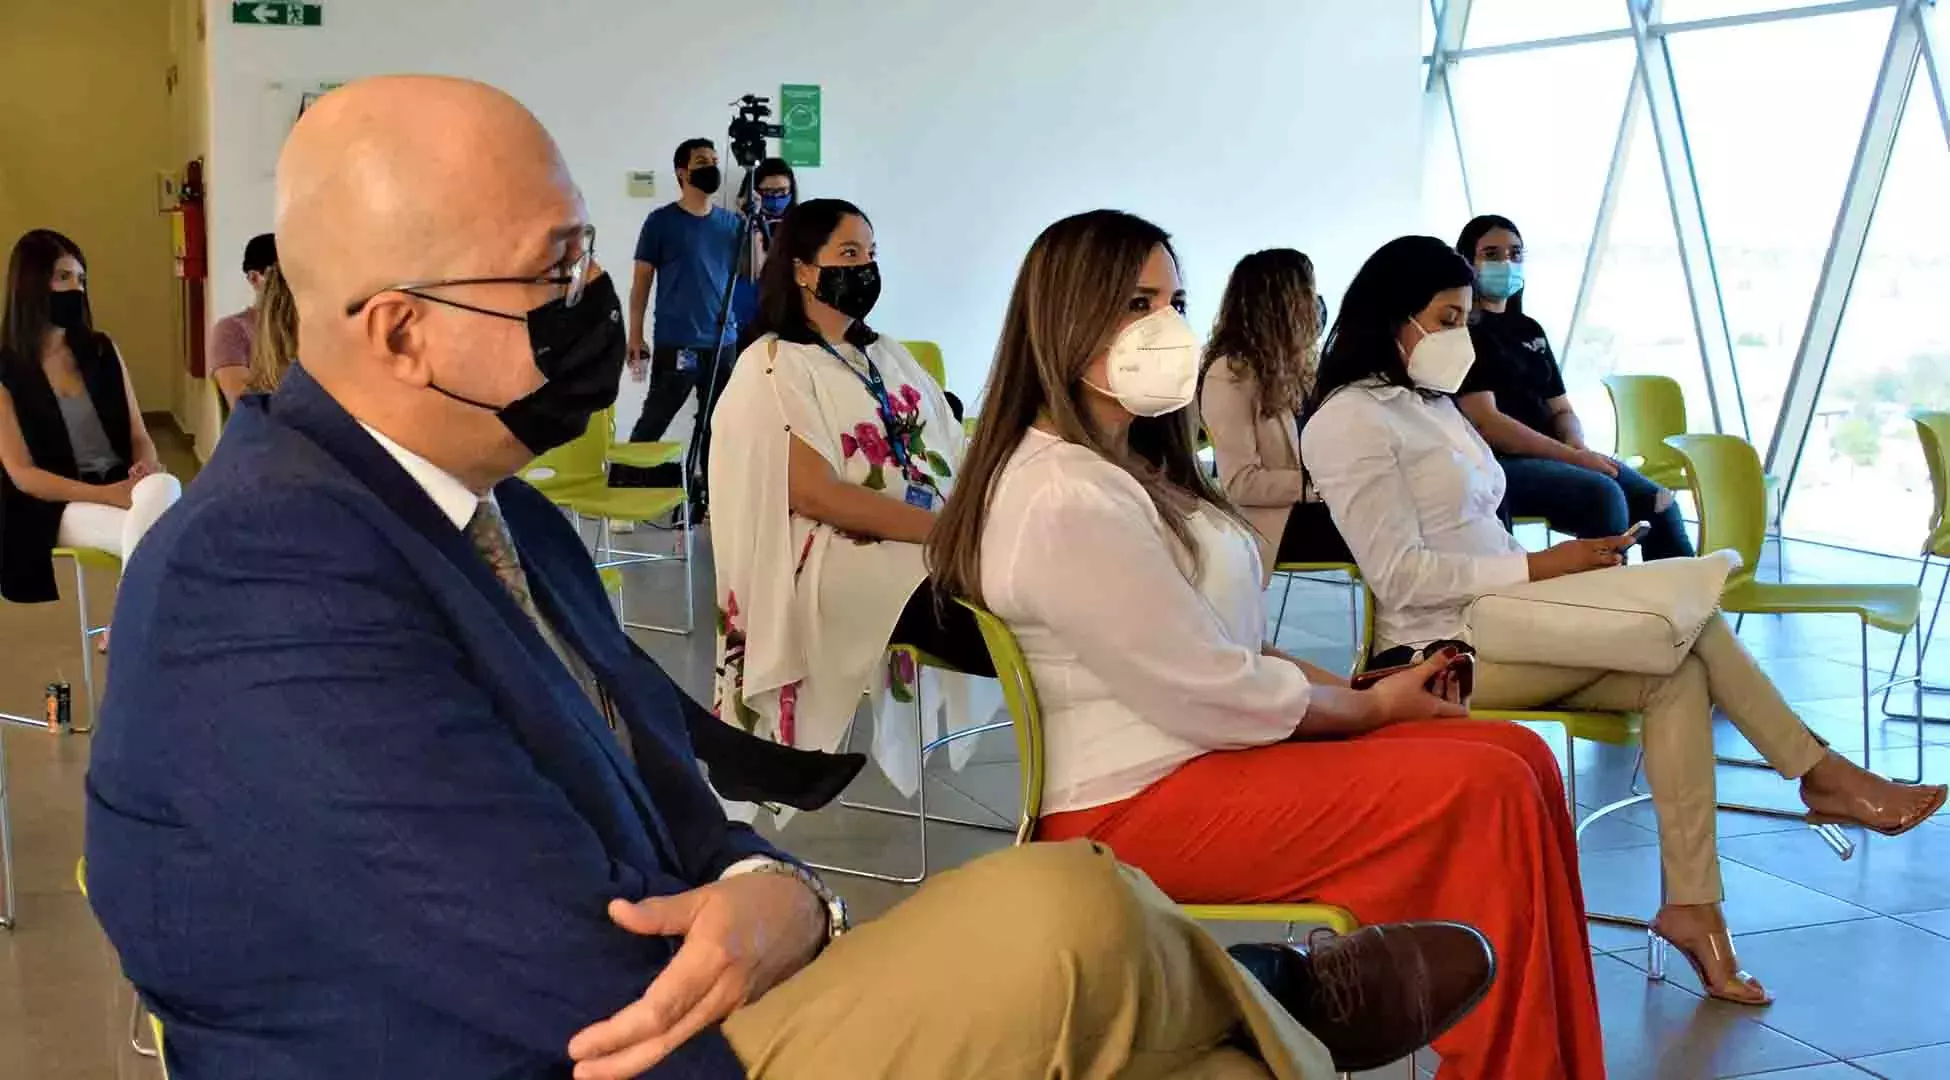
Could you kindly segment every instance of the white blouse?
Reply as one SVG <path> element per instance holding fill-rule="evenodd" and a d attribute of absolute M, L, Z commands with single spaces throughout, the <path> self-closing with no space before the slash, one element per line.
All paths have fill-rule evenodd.
<path fill-rule="evenodd" d="M 982 586 L 989 608 L 1011 626 L 1028 661 L 1046 721 L 1045 811 L 1081 810 L 1126 799 L 1204 753 L 1274 743 L 1289 737 L 1306 712 L 1310 686 L 1298 666 L 1262 654 L 1265 621 L 1259 553 L 1251 534 L 1214 510 L 1194 516 L 1191 529 L 1202 553 L 1196 571 L 1136 480 L 1089 449 L 1032 428 L 998 476 L 982 541 Z"/>
<path fill-rule="evenodd" d="M 1432 399 L 1396 386 L 1360 382 L 1331 395 L 1308 422 L 1302 436 L 1303 453 L 1314 481 L 1377 600 L 1376 649 L 1465 636 L 1465 610 L 1471 601 L 1489 591 L 1529 580 L 1527 554 L 1497 517 L 1507 487 L 1504 473 L 1485 442 L 1448 396 Z"/>

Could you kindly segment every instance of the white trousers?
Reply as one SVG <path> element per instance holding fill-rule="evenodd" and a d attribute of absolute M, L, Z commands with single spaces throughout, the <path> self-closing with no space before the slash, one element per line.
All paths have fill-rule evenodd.
<path fill-rule="evenodd" d="M 56 546 L 95 549 L 116 554 L 125 564 L 142 538 L 161 516 L 181 498 L 181 482 L 166 474 L 156 474 L 144 478 L 133 487 L 129 509 L 94 503 L 69 503 L 63 511 L 56 537 Z"/>

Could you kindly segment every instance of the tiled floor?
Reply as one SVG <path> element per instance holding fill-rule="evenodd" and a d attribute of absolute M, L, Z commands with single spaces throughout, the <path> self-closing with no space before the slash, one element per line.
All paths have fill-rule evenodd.
<path fill-rule="evenodd" d="M 1788 820 L 1723 813 L 1721 850 L 1731 919 L 1745 961 L 1780 997 L 1769 1010 L 1747 1010 L 1704 1000 L 1683 962 L 1664 985 L 1646 980 L 1643 935 L 1594 925 L 1593 936 L 1610 1074 L 1621 1080 L 1768 1076 L 1772 1080 L 1939 1080 L 1950 1075 L 1950 816 L 1897 840 L 1858 834 L 1855 859 L 1839 862 L 1814 834 Z M 155 1066 L 127 1049 L 128 994 L 71 878 L 81 843 L 80 787 L 88 753 L 86 737 L 60 739 L 18 730 L 5 734 L 13 803 L 20 925 L 0 938 L 0 1078 L 153 1078 Z M 1863 749 L 1855 626 L 1842 618 L 1748 619 L 1741 634 L 1807 719 L 1840 750 Z M 1595 909 L 1649 912 L 1657 900 L 1656 851 L 1650 808 L 1638 806 L 1588 832 L 1582 869 L 1588 898 Z M 915 860 L 913 823 L 851 809 L 795 818 L 782 836 L 792 850 L 819 861 L 910 873 Z M 0 606 L 0 708 L 30 708 L 52 672 L 73 669 L 72 608 L 65 605 L 36 609 Z M 985 737 L 963 770 L 930 767 L 930 810 L 1003 824 L 1014 821 L 1019 779 L 1007 734 Z M 1280 637 L 1283 646 L 1328 667 L 1344 667 L 1350 651 L 1344 589 L 1301 583 L 1293 591 Z M 1786 557 L 1791 580 L 1914 581 L 1914 565 L 1792 544 Z M 1631 782 L 1633 754 L 1614 748 L 1580 745 L 1576 758 L 1585 810 L 1621 795 Z M 708 636 L 641 635 L 645 645 L 693 692 L 706 692 L 711 659 Z M 1009 842 L 1005 834 L 942 826 L 929 832 L 930 865 L 942 868 Z M 1867 739 L 1881 768 L 1911 769 L 1917 744 L 1913 726 L 1877 718 Z M 1793 788 L 1766 774 L 1723 767 L 1724 795 L 1767 805 L 1792 806 Z M 632 605 L 644 615 L 674 610 L 676 569 L 632 571 Z M 863 916 L 883 911 L 909 890 L 841 876 L 834 879 Z M 1923 732 L 1930 778 L 1950 778 L 1950 723 Z M 872 776 L 857 784 L 857 797 L 896 801 L 883 782 Z M 1871 635 L 1871 662 L 1887 667 L 1894 639 Z M 1729 727 L 1719 734 L 1723 751 L 1752 752 Z M 1950 683 L 1950 646 L 1932 664 L 1934 678 Z M 700 595 L 708 612 L 708 567 L 699 565 Z"/>

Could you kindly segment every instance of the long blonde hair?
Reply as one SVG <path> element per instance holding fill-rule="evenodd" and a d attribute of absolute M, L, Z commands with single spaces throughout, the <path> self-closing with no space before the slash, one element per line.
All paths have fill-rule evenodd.
<path fill-rule="evenodd" d="M 1294 249 L 1269 249 L 1242 257 L 1231 275 L 1206 349 L 1205 366 L 1223 360 L 1235 376 L 1249 379 L 1257 388 L 1262 417 L 1298 414 L 1310 390 L 1321 331 L 1314 268 L 1308 256 Z"/>
<path fill-rule="evenodd" d="M 298 356 L 298 314 L 292 294 L 278 267 L 274 265 L 265 272 L 262 293 L 260 298 L 246 384 L 246 393 L 272 393 L 277 389 L 284 375 Z"/>
<path fill-rule="evenodd" d="M 1009 303 L 979 422 L 955 486 L 928 544 L 928 565 L 943 593 L 982 602 L 980 544 L 997 476 L 1033 423 L 1045 418 L 1062 439 L 1086 447 L 1128 471 L 1145 489 L 1171 533 L 1197 557 L 1188 522 L 1201 501 L 1233 514 L 1228 502 L 1212 485 L 1196 461 L 1196 410 L 1189 408 L 1158 417 L 1134 419 L 1128 434 L 1129 451 L 1111 446 L 1093 426 L 1081 402 L 1083 370 L 1114 334 L 1146 261 L 1157 247 L 1172 253 L 1168 234 L 1154 224 L 1125 212 L 1098 210 L 1059 220 L 1040 235 L 1024 259 Z"/>

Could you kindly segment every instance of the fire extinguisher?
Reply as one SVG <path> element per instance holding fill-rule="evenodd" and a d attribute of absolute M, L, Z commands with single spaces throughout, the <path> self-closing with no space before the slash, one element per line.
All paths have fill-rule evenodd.
<path fill-rule="evenodd" d="M 188 333 L 187 352 L 189 371 L 193 377 L 202 378 L 205 374 L 205 282 L 208 276 L 207 235 L 204 193 L 203 162 L 197 159 L 187 163 L 176 206 L 172 212 L 172 238 L 176 277 L 183 282 L 183 298 L 185 321 Z"/>

